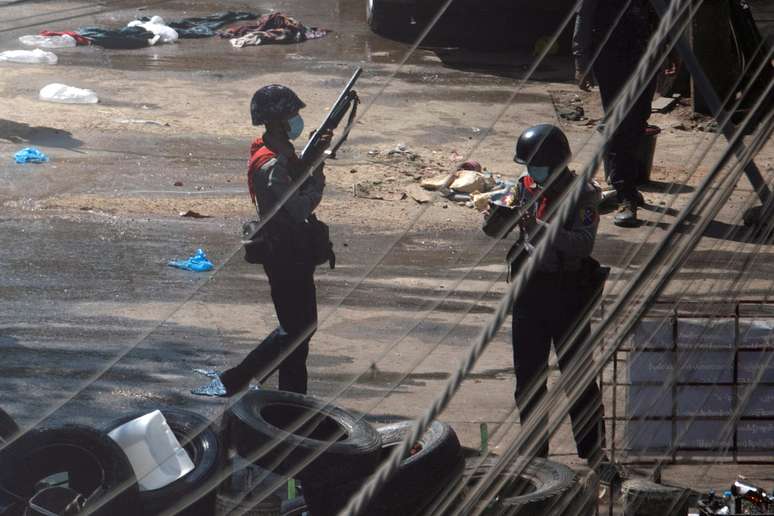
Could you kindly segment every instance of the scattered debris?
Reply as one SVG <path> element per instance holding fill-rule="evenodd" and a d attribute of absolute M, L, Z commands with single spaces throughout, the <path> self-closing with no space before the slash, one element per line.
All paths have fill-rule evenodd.
<path fill-rule="evenodd" d="M 660 97 L 653 100 L 651 104 L 651 112 L 658 113 L 666 113 L 672 110 L 679 101 L 679 97 Z"/>
<path fill-rule="evenodd" d="M 95 92 L 91 90 L 78 88 L 58 83 L 52 83 L 45 86 L 40 90 L 39 96 L 40 100 L 62 103 L 87 104 L 98 103 L 98 98 Z"/>
<path fill-rule="evenodd" d="M 431 177 L 422 179 L 419 186 L 428 190 L 437 190 L 445 186 L 450 179 L 450 174 L 442 174 Z"/>
<path fill-rule="evenodd" d="M 58 58 L 54 53 L 36 48 L 33 50 L 13 50 L 0 52 L 0 62 L 8 62 L 26 64 L 46 64 L 53 65 L 58 62 Z"/>
<path fill-rule="evenodd" d="M 409 185 L 406 190 L 407 195 L 415 201 L 420 204 L 432 202 L 432 196 L 420 187 L 416 185 Z"/>
<path fill-rule="evenodd" d="M 48 162 L 49 160 L 48 156 L 41 151 L 36 148 L 32 147 L 27 147 L 17 152 L 14 156 L 15 162 L 19 164 L 30 163 L 39 163 Z"/>
<path fill-rule="evenodd" d="M 162 122 L 154 120 L 138 119 L 122 119 L 117 121 L 118 123 L 131 124 L 140 124 L 155 125 L 163 127 L 168 127 L 171 125 L 166 122 Z"/>
<path fill-rule="evenodd" d="M 215 267 L 211 263 L 202 249 L 197 249 L 196 254 L 185 260 L 172 260 L 168 262 L 168 266 L 196 272 L 203 272 L 211 270 Z"/>
<path fill-rule="evenodd" d="M 575 106 L 567 106 L 557 107 L 556 111 L 559 117 L 566 120 L 571 121 L 580 121 L 585 120 L 585 112 L 582 106 L 577 105 Z"/>
<path fill-rule="evenodd" d="M 494 186 L 494 182 L 490 176 L 486 176 L 480 172 L 468 170 L 462 170 L 457 173 L 457 178 L 451 183 L 450 188 L 457 192 L 470 194 L 474 192 L 484 192 L 489 190 Z"/>
<path fill-rule="evenodd" d="M 200 219 L 205 218 L 212 218 L 212 216 L 208 215 L 204 215 L 200 213 L 193 210 L 189 210 L 184 212 L 180 212 L 180 217 L 184 217 Z"/>
<path fill-rule="evenodd" d="M 407 145 L 403 143 L 399 143 L 394 149 L 388 151 L 387 156 L 390 157 L 403 157 L 413 161 L 417 159 L 419 155 L 409 150 Z"/>
<path fill-rule="evenodd" d="M 375 187 L 382 183 L 379 181 L 366 181 L 362 182 L 356 183 L 353 186 L 353 193 L 354 197 L 360 198 L 390 201 L 396 201 L 405 199 L 408 195 L 404 192 L 396 192 L 392 191 L 384 192 L 377 192 Z"/>

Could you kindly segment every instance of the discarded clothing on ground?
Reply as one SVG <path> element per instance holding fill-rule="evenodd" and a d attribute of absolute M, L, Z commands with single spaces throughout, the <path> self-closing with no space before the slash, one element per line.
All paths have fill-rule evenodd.
<path fill-rule="evenodd" d="M 74 31 L 67 31 L 61 32 L 44 30 L 39 33 L 40 36 L 50 37 L 63 36 L 67 36 L 71 37 L 75 40 L 77 45 L 86 46 L 90 45 L 92 43 L 89 39 Z"/>
<path fill-rule="evenodd" d="M 172 267 L 198 272 L 210 271 L 214 267 L 202 249 L 197 249 L 196 254 L 186 260 L 173 260 L 168 262 L 168 265 Z"/>
<path fill-rule="evenodd" d="M 91 41 L 93 45 L 99 46 L 110 49 L 134 49 L 146 47 L 150 45 L 150 41 L 157 37 L 153 32 L 149 31 L 142 27 L 136 26 L 132 27 L 125 27 L 119 30 L 105 29 L 94 27 L 88 27 L 79 29 L 78 34 Z"/>
<path fill-rule="evenodd" d="M 139 20 L 135 20 L 129 23 L 126 27 L 141 27 L 151 32 L 156 36 L 153 39 L 149 40 L 149 44 L 153 45 L 157 43 L 175 43 L 178 39 L 179 36 L 176 30 L 168 26 L 160 16 L 153 16 L 147 21 Z"/>
<path fill-rule="evenodd" d="M 233 46 L 237 48 L 250 45 L 259 45 L 273 43 L 297 43 L 312 39 L 320 38 L 328 34 L 328 30 L 305 26 L 295 19 L 282 13 L 277 12 L 262 16 L 256 24 L 246 25 L 226 29 L 218 34 L 223 38 L 228 38 Z"/>
<path fill-rule="evenodd" d="M 14 157 L 16 162 L 20 164 L 27 163 L 41 163 L 49 161 L 49 159 L 46 154 L 37 149 L 33 147 L 27 147 L 17 152 Z"/>
<path fill-rule="evenodd" d="M 221 13 L 208 16 L 187 18 L 169 23 L 168 26 L 176 30 L 180 38 L 200 38 L 211 37 L 216 34 L 216 30 L 228 24 L 233 23 L 238 21 L 251 20 L 258 18 L 257 14 L 249 12 L 231 12 Z M 144 17 L 139 21 L 149 21 L 149 18 Z"/>

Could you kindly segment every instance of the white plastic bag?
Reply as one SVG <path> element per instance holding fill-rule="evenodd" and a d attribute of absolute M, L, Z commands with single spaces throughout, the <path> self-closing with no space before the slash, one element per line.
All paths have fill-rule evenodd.
<path fill-rule="evenodd" d="M 98 98 L 95 92 L 91 90 L 73 87 L 58 83 L 53 83 L 45 86 L 40 90 L 39 96 L 41 100 L 53 102 L 80 104 L 92 104 L 98 102 Z"/>
<path fill-rule="evenodd" d="M 154 490 L 159 489 L 183 477 L 196 467 L 172 431 L 163 415 L 158 409 L 150 413 L 128 422 L 112 430 L 108 435 L 123 449 L 133 468 L 141 491 Z"/>
<path fill-rule="evenodd" d="M 15 50 L 0 52 L 0 62 L 4 61 L 9 62 L 29 64 L 56 64 L 58 60 L 57 56 L 50 52 L 38 49 L 32 50 Z"/>
<path fill-rule="evenodd" d="M 153 16 L 149 21 L 145 22 L 139 20 L 135 20 L 126 25 L 130 27 L 139 26 L 155 34 L 155 38 L 149 40 L 149 44 L 152 45 L 158 42 L 163 43 L 173 43 L 178 40 L 179 36 L 176 30 L 166 25 L 163 19 L 159 16 Z"/>
<path fill-rule="evenodd" d="M 57 48 L 76 47 L 77 43 L 74 37 L 67 35 L 47 36 L 35 35 L 26 35 L 18 38 L 22 44 L 39 48 Z"/>

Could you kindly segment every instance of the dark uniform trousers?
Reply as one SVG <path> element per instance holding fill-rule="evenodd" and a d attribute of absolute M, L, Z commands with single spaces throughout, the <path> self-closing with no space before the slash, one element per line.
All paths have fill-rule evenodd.
<path fill-rule="evenodd" d="M 287 335 L 283 335 L 276 330 L 256 347 L 239 365 L 222 373 L 220 378 L 230 395 L 246 387 L 252 378 L 262 381 L 279 368 L 279 389 L 303 394 L 307 392 L 308 376 L 306 362 L 309 351 L 309 342 L 317 327 L 316 289 L 314 282 L 314 265 L 278 261 L 264 264 L 264 269 L 269 280 L 272 298 L 281 327 Z"/>
<path fill-rule="evenodd" d="M 585 362 L 591 363 L 590 357 L 581 364 L 577 364 L 579 347 L 590 332 L 590 326 L 587 322 L 576 339 L 566 343 L 564 337 L 575 329 L 575 321 L 585 311 L 586 305 L 578 288 L 576 275 L 572 273 L 550 273 L 538 272 L 528 284 L 513 306 L 512 332 L 515 374 L 517 386 L 515 396 L 522 424 L 528 419 L 547 393 L 546 380 L 550 347 L 553 341 L 561 372 L 566 371 L 571 366 L 586 368 Z M 573 430 L 579 456 L 583 458 L 595 458 L 604 446 L 604 425 L 601 392 L 595 380 L 582 389 L 582 394 L 570 411 Z M 547 421 L 541 421 L 537 435 L 539 443 L 537 456 L 547 457 L 548 453 L 548 436 L 539 429 L 547 429 Z"/>
<path fill-rule="evenodd" d="M 628 81 L 645 51 L 648 40 L 647 20 L 644 15 L 632 15 L 623 17 L 601 49 L 599 55 L 593 65 L 593 72 L 598 84 L 604 111 L 609 116 L 616 98 Z M 645 143 L 645 131 L 651 111 L 651 103 L 655 90 L 656 81 L 651 79 L 619 125 L 606 147 L 606 164 L 610 182 L 617 192 L 620 200 L 636 200 L 636 189 L 642 166 L 637 157 L 638 151 Z M 600 40 L 614 23 L 611 19 L 609 26 L 603 21 L 595 30 L 595 48 L 602 44 Z M 621 7 L 606 7 L 606 2 L 601 2 L 597 15 L 603 13 L 608 17 L 619 12 Z"/>

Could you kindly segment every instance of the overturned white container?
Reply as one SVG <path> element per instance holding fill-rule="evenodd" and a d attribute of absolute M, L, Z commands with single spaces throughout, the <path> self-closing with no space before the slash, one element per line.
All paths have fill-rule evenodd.
<path fill-rule="evenodd" d="M 108 435 L 123 449 L 133 468 L 141 491 L 146 491 L 159 489 L 181 478 L 194 469 L 194 465 L 187 453 L 182 447 L 167 423 L 161 411 L 157 410 L 128 422 L 112 430 Z"/>
<path fill-rule="evenodd" d="M 22 44 L 39 48 L 61 48 L 76 47 L 77 43 L 74 37 L 67 35 L 47 36 L 37 35 L 26 35 L 18 38 Z"/>
<path fill-rule="evenodd" d="M 53 102 L 80 104 L 92 104 L 98 102 L 98 98 L 95 92 L 91 90 L 78 88 L 58 83 L 52 83 L 45 86 L 40 90 L 39 97 L 41 100 Z"/>
<path fill-rule="evenodd" d="M 13 50 L 0 52 L 0 61 L 28 64 L 55 64 L 59 61 L 57 57 L 54 53 L 38 49 L 32 50 Z"/>

